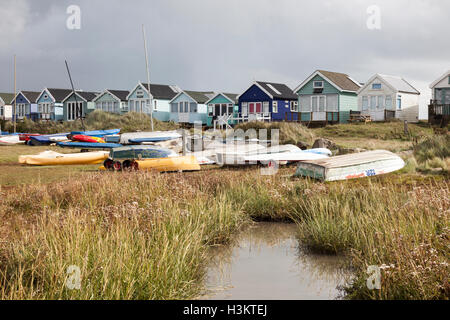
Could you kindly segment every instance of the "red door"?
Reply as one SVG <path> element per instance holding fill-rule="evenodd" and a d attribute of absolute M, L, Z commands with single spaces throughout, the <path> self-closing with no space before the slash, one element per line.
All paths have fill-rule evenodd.
<path fill-rule="evenodd" d="M 261 113 L 262 111 L 262 103 L 260 102 L 258 103 L 256 103 L 256 113 Z"/>
<path fill-rule="evenodd" d="M 249 106 L 249 112 L 250 114 L 254 114 L 255 112 L 255 105 L 254 103 L 250 103 Z"/>

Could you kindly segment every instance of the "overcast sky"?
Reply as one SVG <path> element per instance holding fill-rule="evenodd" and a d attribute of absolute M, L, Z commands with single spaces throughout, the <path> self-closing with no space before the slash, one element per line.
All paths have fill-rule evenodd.
<path fill-rule="evenodd" d="M 141 27 L 146 26 L 150 58 L 150 75 L 152 83 L 175 84 L 186 90 L 219 91 L 241 93 L 254 79 L 285 83 L 293 89 L 315 70 L 320 69 L 346 73 L 360 82 L 365 82 L 375 73 L 389 74 L 401 76 L 422 92 L 422 105 L 423 111 L 430 94 L 429 84 L 450 68 L 450 42 L 447 38 L 450 7 L 450 1 L 434 0 L 397 0 L 393 1 L 361 0 L 314 0 L 132 0 L 128 1 L 110 0 L 0 0 L 0 92 L 13 92 L 13 54 L 17 55 L 17 89 L 41 91 L 45 87 L 69 88 L 70 84 L 65 70 L 64 59 L 69 61 L 75 86 L 84 90 L 132 89 L 139 80 L 146 81 L 145 61 Z M 81 30 L 70 30 L 66 27 L 67 7 L 73 4 L 81 8 Z M 366 23 L 369 16 L 366 9 L 372 5 L 378 5 L 381 11 L 381 30 L 370 30 Z"/>

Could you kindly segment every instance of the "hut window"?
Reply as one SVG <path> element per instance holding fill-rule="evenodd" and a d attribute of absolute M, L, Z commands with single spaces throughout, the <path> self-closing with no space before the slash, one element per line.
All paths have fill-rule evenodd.
<path fill-rule="evenodd" d="M 273 113 L 278 113 L 278 103 L 277 101 L 273 101 L 273 111 L 272 109 Z"/>
<path fill-rule="evenodd" d="M 325 96 L 320 96 L 319 99 L 319 112 L 325 112 L 325 108 L 326 102 Z"/>
<path fill-rule="evenodd" d="M 400 95 L 397 97 L 397 109 L 400 110 L 401 110 L 402 106 L 402 99 Z"/>
<path fill-rule="evenodd" d="M 312 112 L 317 112 L 318 110 L 318 98 L 317 96 L 313 96 L 311 99 Z"/>
<path fill-rule="evenodd" d="M 386 96 L 385 103 L 386 110 L 387 109 L 391 109 L 392 107 L 392 97 L 390 96 Z"/>
<path fill-rule="evenodd" d="M 368 98 L 367 96 L 363 96 L 362 99 L 362 109 L 363 111 L 368 110 Z"/>
<path fill-rule="evenodd" d="M 290 106 L 290 111 L 293 112 L 298 112 L 298 101 L 291 101 Z"/>
<path fill-rule="evenodd" d="M 372 89 L 375 90 L 381 90 L 381 83 L 373 83 L 372 85 Z"/>
<path fill-rule="evenodd" d="M 234 113 L 234 108 L 233 104 L 228 104 L 228 108 L 227 113 L 228 114 L 230 115 Z"/>
<path fill-rule="evenodd" d="M 246 103 L 242 103 L 242 114 L 246 116 L 248 113 L 248 104 Z"/>
<path fill-rule="evenodd" d="M 270 114 L 269 113 L 269 102 L 263 102 L 263 113 L 266 115 Z"/>
<path fill-rule="evenodd" d="M 375 110 L 376 108 L 377 101 L 377 97 L 375 96 L 371 96 L 370 99 L 370 108 L 371 110 Z"/>
<path fill-rule="evenodd" d="M 378 107 L 379 109 L 383 109 L 384 107 L 384 96 L 378 96 Z"/>
<path fill-rule="evenodd" d="M 319 89 L 324 87 L 324 85 L 323 81 L 314 81 L 313 83 L 313 87 L 314 89 L 318 89 L 319 87 Z"/>

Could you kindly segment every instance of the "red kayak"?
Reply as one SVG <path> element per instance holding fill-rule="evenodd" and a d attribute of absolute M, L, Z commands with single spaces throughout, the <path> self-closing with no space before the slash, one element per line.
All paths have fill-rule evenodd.
<path fill-rule="evenodd" d="M 92 143 L 105 143 L 104 139 L 103 138 L 93 137 L 85 135 L 73 135 L 71 139 L 73 141 L 83 142 Z"/>
<path fill-rule="evenodd" d="M 19 136 L 19 140 L 22 141 L 28 142 L 29 141 L 31 136 L 39 136 L 42 134 L 20 134 Z"/>

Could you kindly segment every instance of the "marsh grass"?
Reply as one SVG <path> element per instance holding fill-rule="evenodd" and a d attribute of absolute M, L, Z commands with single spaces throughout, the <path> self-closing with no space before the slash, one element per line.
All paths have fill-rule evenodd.
<path fill-rule="evenodd" d="M 183 299 L 197 297 L 202 294 L 209 247 L 229 243 L 240 228 L 254 220 L 294 221 L 297 225 L 300 244 L 315 252 L 347 255 L 355 276 L 345 289 L 348 298 L 377 299 L 448 299 L 449 213 L 450 202 L 448 181 L 442 176 L 424 177 L 413 174 L 402 174 L 336 183 L 322 183 L 307 179 L 287 179 L 292 168 L 282 168 L 277 176 L 260 176 L 257 167 L 243 170 L 225 169 L 183 174 L 125 173 L 90 173 L 63 183 L 39 184 L 17 187 L 14 191 L 1 189 L 0 218 L 3 222 L 0 232 L 0 294 L 2 299 Z M 365 284 L 368 265 L 383 266 L 382 291 L 369 291 Z M 81 268 L 81 290 L 66 289 L 67 269 L 71 264 Z"/>
<path fill-rule="evenodd" d="M 6 299 L 179 299 L 192 298 L 200 292 L 204 271 L 207 246 L 228 242 L 231 236 L 246 221 L 239 211 L 222 201 L 212 201 L 193 188 L 187 188 L 174 176 L 144 174 L 114 175 L 93 175 L 86 179 L 75 181 L 71 184 L 39 185 L 21 189 L 28 197 L 19 201 L 11 195 L 2 202 L 2 218 L 9 225 L 2 238 L 0 276 L 1 298 Z M 70 290 L 66 287 L 67 269 L 71 264 L 81 268 L 82 286 L 80 290 Z"/>
<path fill-rule="evenodd" d="M 443 179 L 409 183 L 401 178 L 396 182 L 385 180 L 369 180 L 363 188 L 349 184 L 330 184 L 323 188 L 315 187 L 303 197 L 298 198 L 295 216 L 299 229 L 299 239 L 312 250 L 327 253 L 343 253 L 351 256 L 356 278 L 346 287 L 347 298 L 370 299 L 448 299 L 450 293 L 448 283 L 448 259 L 449 253 L 448 242 L 450 234 L 449 215 L 450 202 L 448 181 Z M 367 275 L 366 270 L 369 265 L 382 266 L 382 289 L 378 291 L 369 291 L 366 286 Z"/>

